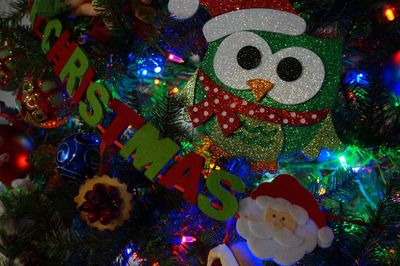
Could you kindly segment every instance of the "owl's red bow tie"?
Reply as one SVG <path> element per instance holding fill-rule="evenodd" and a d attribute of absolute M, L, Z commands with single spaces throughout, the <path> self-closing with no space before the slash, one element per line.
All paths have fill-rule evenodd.
<path fill-rule="evenodd" d="M 256 104 L 245 100 L 226 91 L 222 88 L 214 83 L 207 75 L 200 71 L 199 76 L 205 92 L 207 96 L 203 101 L 194 105 L 189 108 L 189 112 L 194 128 L 206 123 L 205 122 L 216 114 L 217 121 L 226 138 L 242 126 L 237 114 L 241 114 L 245 116 L 271 123 L 280 124 L 286 126 L 308 126 L 320 122 L 325 119 L 330 111 L 329 109 L 307 112 L 300 112 L 277 109 Z"/>

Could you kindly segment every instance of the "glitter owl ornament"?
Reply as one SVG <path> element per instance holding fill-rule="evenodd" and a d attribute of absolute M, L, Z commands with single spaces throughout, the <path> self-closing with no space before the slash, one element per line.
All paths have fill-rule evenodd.
<path fill-rule="evenodd" d="M 25 78 L 21 86 L 18 91 L 16 100 L 18 104 L 21 115 L 26 122 L 37 127 L 48 128 L 56 128 L 66 123 L 69 116 L 72 112 L 73 108 L 73 103 L 72 99 L 69 95 L 64 84 L 56 78 L 52 79 L 36 79 L 30 76 Z"/>
<path fill-rule="evenodd" d="M 271 0 L 229 0 L 224 1 L 198 0 L 185 1 L 179 0 L 170 0 L 169 5 L 170 12 L 178 19 L 188 18 L 196 12 L 199 4 L 207 8 L 213 18 L 204 25 L 203 32 L 209 44 L 209 48 L 197 74 L 191 79 L 182 94 L 186 103 L 190 119 L 194 127 L 212 140 L 214 147 L 211 151 L 217 156 L 229 156 L 244 157 L 251 161 L 253 170 L 275 172 L 279 158 L 285 158 L 296 152 L 301 151 L 313 158 L 317 156 L 322 148 L 334 150 L 339 149 L 342 145 L 335 132 L 332 122 L 330 111 L 336 97 L 340 78 L 341 66 L 341 41 L 321 39 L 305 34 L 306 22 L 301 18 L 288 0 L 275 1 Z"/>

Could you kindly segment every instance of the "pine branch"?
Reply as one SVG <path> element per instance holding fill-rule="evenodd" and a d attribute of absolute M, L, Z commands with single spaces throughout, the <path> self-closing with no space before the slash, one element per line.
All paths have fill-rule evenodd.
<path fill-rule="evenodd" d="M 100 15 L 108 26 L 112 30 L 115 37 L 120 37 L 115 40 L 123 40 L 125 44 L 130 43 L 133 39 L 133 32 L 129 18 L 123 13 L 123 9 L 120 0 L 96 0 L 96 7 L 100 13 Z"/>
<path fill-rule="evenodd" d="M 178 138 L 181 138 L 185 131 L 183 126 L 182 115 L 182 107 L 174 96 L 169 94 L 167 90 L 163 88 L 159 88 L 154 94 L 152 98 L 152 106 L 151 110 L 152 116 L 151 121 L 154 126 L 159 129 L 163 137 L 168 137 L 174 140 L 178 140 Z"/>

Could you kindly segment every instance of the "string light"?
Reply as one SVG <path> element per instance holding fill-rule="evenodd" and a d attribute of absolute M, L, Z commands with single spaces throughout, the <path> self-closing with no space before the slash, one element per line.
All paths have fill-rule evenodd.
<path fill-rule="evenodd" d="M 155 85 L 159 85 L 160 84 L 160 80 L 159 79 L 155 79 L 154 82 Z"/>
<path fill-rule="evenodd" d="M 17 156 L 16 165 L 17 163 L 18 168 L 23 169 L 27 169 L 30 165 L 28 161 L 28 155 L 24 154 L 21 154 Z"/>
<path fill-rule="evenodd" d="M 395 53 L 393 57 L 393 63 L 396 65 L 400 65 L 400 51 L 399 51 Z"/>
<path fill-rule="evenodd" d="M 173 87 L 175 88 L 171 89 L 170 93 L 173 94 L 175 94 L 179 92 L 179 88 L 177 87 Z"/>
<path fill-rule="evenodd" d="M 184 60 L 180 57 L 171 53 L 169 53 L 168 56 L 168 60 L 176 63 L 184 63 Z"/>
<path fill-rule="evenodd" d="M 369 78 L 367 73 L 366 72 L 358 71 L 348 71 L 346 74 L 344 81 L 345 84 L 350 85 L 357 85 L 368 86 L 369 84 Z"/>
<path fill-rule="evenodd" d="M 157 66 L 154 70 L 154 72 L 158 74 L 159 73 L 163 70 L 162 69 L 160 66 Z"/>
<path fill-rule="evenodd" d="M 340 162 L 342 167 L 345 169 L 347 169 L 349 167 L 346 160 L 345 156 L 340 156 L 339 159 Z"/>
<path fill-rule="evenodd" d="M 125 252 L 127 256 L 130 256 L 131 255 L 133 251 L 132 248 L 130 248 L 130 247 L 126 249 Z"/>
<path fill-rule="evenodd" d="M 164 61 L 165 61 L 163 57 L 159 55 L 154 53 L 151 53 L 146 56 L 139 57 L 135 57 L 132 55 L 129 56 L 129 59 L 132 64 L 132 68 L 136 69 L 136 73 L 140 76 L 146 76 L 154 74 L 160 74 L 163 70 Z M 140 66 L 137 68 L 135 67 Z"/>
<path fill-rule="evenodd" d="M 388 21 L 394 21 L 396 17 L 395 11 L 396 10 L 392 7 L 389 6 L 385 8 L 384 12 L 385 16 Z"/>
<path fill-rule="evenodd" d="M 326 189 L 322 187 L 318 190 L 318 194 L 320 195 L 324 195 L 326 193 Z"/>
<path fill-rule="evenodd" d="M 197 241 L 197 239 L 193 237 L 189 236 L 182 236 L 181 240 L 181 244 L 188 243 L 193 243 Z"/>
<path fill-rule="evenodd" d="M 388 88 L 393 92 L 394 100 L 394 105 L 398 104 L 398 99 L 400 95 L 400 51 L 398 51 L 392 56 L 391 63 L 386 66 L 383 71 L 383 78 L 385 85 Z"/>

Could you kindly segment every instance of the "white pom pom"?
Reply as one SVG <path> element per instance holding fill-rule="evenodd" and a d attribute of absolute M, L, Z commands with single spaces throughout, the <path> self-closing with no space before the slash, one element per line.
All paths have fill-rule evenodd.
<path fill-rule="evenodd" d="M 14 189 L 20 189 L 26 191 L 32 191 L 34 190 L 34 186 L 31 181 L 29 176 L 25 177 L 27 178 L 21 179 L 17 179 L 12 181 L 11 186 Z"/>
<path fill-rule="evenodd" d="M 192 54 L 190 57 L 190 61 L 195 64 L 198 64 L 200 61 L 201 60 L 199 55 L 197 54 Z"/>
<path fill-rule="evenodd" d="M 177 19 L 186 19 L 192 17 L 197 11 L 199 7 L 199 0 L 170 0 L 168 4 L 168 8 L 171 14 Z"/>
<path fill-rule="evenodd" d="M 207 266 L 211 266 L 214 261 L 219 259 L 221 263 L 222 266 L 239 266 L 232 252 L 229 247 L 224 244 L 222 244 L 218 246 L 209 251 Z"/>
<path fill-rule="evenodd" d="M 334 238 L 334 234 L 330 227 L 325 226 L 318 231 L 318 245 L 323 248 L 328 248 L 332 243 Z"/>

